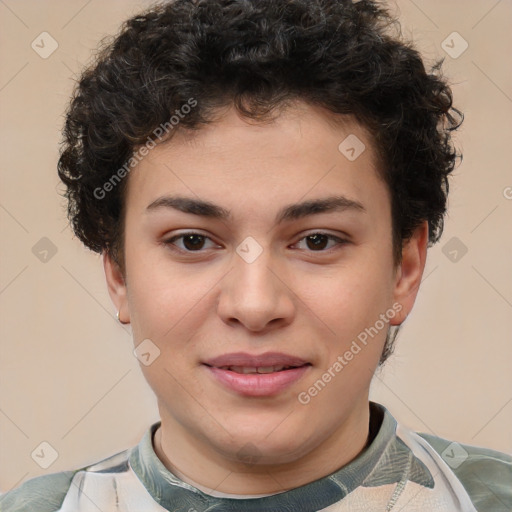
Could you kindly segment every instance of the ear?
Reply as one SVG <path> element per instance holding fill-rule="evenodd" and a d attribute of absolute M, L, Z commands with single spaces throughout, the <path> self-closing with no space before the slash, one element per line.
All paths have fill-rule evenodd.
<path fill-rule="evenodd" d="M 402 307 L 398 314 L 390 321 L 390 325 L 400 325 L 407 317 L 412 309 L 416 299 L 425 266 L 428 240 L 428 221 L 424 221 L 414 232 L 411 238 L 403 244 L 402 251 L 402 260 L 396 271 L 396 278 L 393 297 L 394 297 L 394 303 L 399 303 Z"/>
<path fill-rule="evenodd" d="M 114 305 L 119 313 L 119 321 L 124 324 L 130 323 L 130 317 L 127 296 L 127 289 L 124 276 L 120 269 L 118 264 L 114 261 L 111 255 L 107 251 L 103 251 L 103 263 L 106 279 L 109 294 Z"/>

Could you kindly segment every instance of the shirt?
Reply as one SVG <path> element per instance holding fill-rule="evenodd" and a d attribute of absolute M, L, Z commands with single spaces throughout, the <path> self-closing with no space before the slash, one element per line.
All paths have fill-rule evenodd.
<path fill-rule="evenodd" d="M 153 436 L 161 422 L 151 425 L 137 445 L 83 468 L 34 477 L 0 497 L 0 512 L 162 512 L 166 511 L 181 512 L 363 512 L 373 511 L 418 512 L 436 511 L 457 512 L 512 512 L 512 457 L 503 453 L 449 441 L 432 435 L 416 433 L 398 424 L 386 408 L 370 401 L 370 443 L 355 459 L 330 475 L 293 489 L 261 497 L 252 497 L 209 493 L 178 478 L 165 467 L 153 449 Z"/>

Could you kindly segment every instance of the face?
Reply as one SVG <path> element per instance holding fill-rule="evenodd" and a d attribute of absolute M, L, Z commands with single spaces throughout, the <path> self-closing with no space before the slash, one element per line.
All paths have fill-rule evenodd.
<path fill-rule="evenodd" d="M 390 198 L 386 184 L 380 179 L 371 140 L 361 126 L 348 118 L 343 126 L 334 127 L 325 110 L 300 103 L 287 109 L 272 124 L 250 124 L 230 109 L 214 123 L 193 133 L 177 132 L 172 140 L 156 147 L 130 172 L 126 200 L 125 235 L 125 281 L 107 255 L 105 262 L 109 290 L 123 320 L 131 323 L 136 348 L 144 340 L 148 363 L 140 366 L 157 397 L 163 429 L 227 459 L 235 460 L 244 448 L 252 445 L 266 463 L 286 463 L 303 457 L 362 419 L 367 408 L 369 385 L 381 354 L 389 325 L 400 324 L 412 307 L 424 262 L 425 228 L 406 247 L 401 267 L 393 266 Z M 366 146 L 355 160 L 338 149 L 343 140 L 354 135 Z"/>

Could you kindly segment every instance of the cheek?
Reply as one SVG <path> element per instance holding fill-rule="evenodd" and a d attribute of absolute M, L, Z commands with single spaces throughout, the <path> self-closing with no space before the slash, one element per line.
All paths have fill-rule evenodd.
<path fill-rule="evenodd" d="M 190 329 L 190 318 L 197 314 L 197 306 L 200 300 L 199 291 L 189 292 L 181 286 L 176 284 L 167 286 L 161 280 L 152 284 L 148 278 L 139 286 L 135 286 L 130 292 L 130 311 L 133 311 L 132 320 L 132 328 L 136 339 L 149 338 L 155 340 L 164 350 L 171 341 L 175 345 L 185 342 L 187 338 L 186 334 Z"/>
<path fill-rule="evenodd" d="M 373 324 L 390 306 L 389 301 L 392 294 L 392 280 L 385 267 L 367 264 L 352 265 L 335 269 L 327 275 L 305 278 L 297 289 L 297 293 L 318 317 L 324 321 L 327 327 L 331 327 L 338 337 L 344 339 L 356 335 L 358 331 Z"/>
<path fill-rule="evenodd" d="M 192 283 L 187 287 L 189 279 L 181 273 L 177 273 L 162 256 L 162 249 L 147 243 L 133 244 L 127 238 L 126 245 L 127 289 L 130 312 L 130 318 L 135 339 L 148 338 L 160 339 L 165 333 L 169 331 L 178 320 L 186 315 L 187 310 L 197 294 L 197 290 Z"/>
<path fill-rule="evenodd" d="M 389 302 L 391 281 L 382 268 L 363 265 L 359 267 L 353 266 L 349 269 L 340 269 L 320 287 L 316 287 L 314 296 L 310 295 L 308 302 L 316 315 L 314 320 L 321 328 L 315 331 L 323 342 L 319 364 L 321 373 L 330 370 L 337 377 L 325 376 L 333 382 L 318 404 L 329 404 L 339 393 L 358 396 L 361 391 L 367 388 L 379 361 L 385 341 L 389 323 L 381 320 L 381 316 L 391 307 Z M 315 319 L 320 317 L 321 322 Z M 337 367 L 332 366 L 337 362 Z"/>
<path fill-rule="evenodd" d="M 212 290 L 219 277 L 210 273 L 202 277 L 191 270 L 178 272 L 169 265 L 160 264 L 149 267 L 132 268 L 132 280 L 128 287 L 132 329 L 135 345 L 148 338 L 156 344 L 162 356 L 158 362 L 165 361 L 165 366 L 173 371 L 189 371 L 196 363 L 199 340 L 198 331 L 215 306 L 212 302 Z M 152 369 L 147 371 L 158 371 Z"/>

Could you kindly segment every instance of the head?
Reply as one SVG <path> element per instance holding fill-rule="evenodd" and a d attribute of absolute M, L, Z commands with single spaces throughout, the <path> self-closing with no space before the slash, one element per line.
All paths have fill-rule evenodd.
<path fill-rule="evenodd" d="M 109 291 L 122 319 L 132 324 L 135 346 L 149 339 L 161 355 L 142 370 L 157 396 L 162 416 L 227 454 L 255 437 L 264 425 L 269 432 L 289 407 L 298 407 L 284 434 L 275 433 L 260 450 L 291 461 L 334 433 L 353 408 L 367 397 L 372 374 L 390 356 L 399 327 L 413 306 L 426 258 L 426 249 L 441 237 L 449 180 L 457 155 L 451 143 L 451 132 L 461 124 L 461 113 L 452 106 L 451 90 L 440 74 L 440 62 L 427 71 L 419 53 L 393 32 L 396 22 L 381 5 L 371 1 L 309 0 L 207 0 L 180 0 L 164 3 L 126 21 L 116 38 L 106 41 L 95 61 L 80 77 L 67 114 L 58 173 L 66 186 L 70 220 L 77 236 L 88 248 L 103 254 Z M 294 384 L 272 396 L 251 396 L 233 392 L 211 379 L 209 361 L 223 354 L 237 352 L 260 354 L 279 351 L 307 361 L 307 372 Z M 221 430 L 196 402 L 200 395 L 217 412 L 220 424 L 228 419 L 237 427 L 238 438 Z M 306 393 L 298 406 L 297 394 L 308 390 L 331 367 L 331 378 L 321 393 Z M 331 366 L 348 351 L 353 354 L 340 371 Z M 342 403 L 335 414 L 326 414 L 342 394 Z M 319 413 L 312 422 L 308 407 Z"/>

